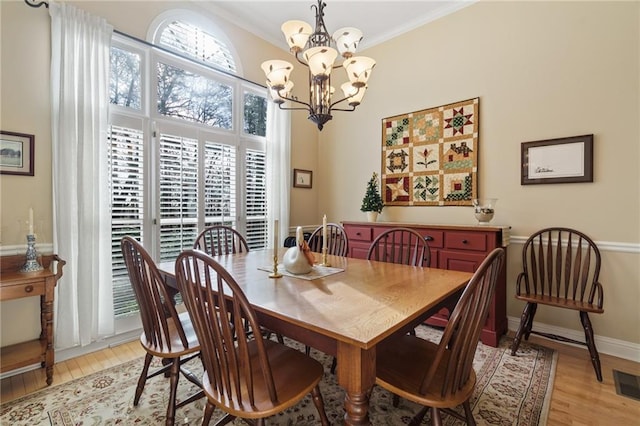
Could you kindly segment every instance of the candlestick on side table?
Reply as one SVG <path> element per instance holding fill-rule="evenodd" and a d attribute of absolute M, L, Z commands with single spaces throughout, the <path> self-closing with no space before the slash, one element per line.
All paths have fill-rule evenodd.
<path fill-rule="evenodd" d="M 20 270 L 20 272 L 35 272 L 40 271 L 44 269 L 42 265 L 38 262 L 37 257 L 37 252 L 35 248 L 35 235 L 29 234 L 27 237 L 27 242 L 26 261 Z"/>
<path fill-rule="evenodd" d="M 22 272 L 35 272 L 40 271 L 44 269 L 42 265 L 38 262 L 37 257 L 37 251 L 35 248 L 35 244 L 36 238 L 34 232 L 34 221 L 33 208 L 29 208 L 28 224 L 27 246 L 26 257 L 26 262 L 19 271 Z"/>

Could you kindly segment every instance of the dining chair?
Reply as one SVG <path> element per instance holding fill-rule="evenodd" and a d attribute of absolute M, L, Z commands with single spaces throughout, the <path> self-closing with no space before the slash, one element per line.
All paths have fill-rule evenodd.
<path fill-rule="evenodd" d="M 245 237 L 233 228 L 225 225 L 214 225 L 205 228 L 196 238 L 192 248 L 204 251 L 212 256 L 248 252 L 249 248 Z"/>
<path fill-rule="evenodd" d="M 235 254 L 249 252 L 249 248 L 244 236 L 232 227 L 221 225 L 214 225 L 206 228 L 199 234 L 195 240 L 193 247 L 194 249 L 203 251 L 211 256 Z M 280 334 L 276 334 L 278 341 L 284 344 L 284 339 Z M 272 332 L 268 330 L 261 330 L 268 337 Z"/>
<path fill-rule="evenodd" d="M 430 248 L 425 238 L 416 231 L 409 228 L 399 227 L 386 230 L 375 238 L 370 247 L 367 254 L 367 259 L 372 260 L 414 266 L 422 266 L 429 267 L 431 258 Z"/>
<path fill-rule="evenodd" d="M 206 253 L 196 250 L 185 250 L 176 260 L 176 277 L 178 286 L 200 342 L 204 372 L 202 382 L 207 401 L 202 425 L 208 425 L 216 406 L 227 414 L 218 424 L 224 424 L 236 417 L 255 420 L 258 425 L 263 425 L 266 417 L 274 415 L 296 404 L 310 392 L 323 426 L 329 424 L 319 386 L 323 373 L 323 366 L 317 361 L 296 350 L 257 334 L 250 338 L 243 325 L 247 321 L 252 329 L 260 329 L 256 314 L 239 285 L 226 269 Z"/>
<path fill-rule="evenodd" d="M 441 411 L 467 422 L 468 425 L 475 425 L 470 405 L 470 399 L 475 388 L 476 376 L 473 367 L 473 361 L 483 325 L 487 317 L 490 304 L 505 257 L 504 248 L 496 248 L 486 257 L 470 279 L 450 316 L 439 343 L 434 343 L 409 334 L 388 339 L 378 346 L 376 365 L 376 384 L 398 396 L 424 406 L 408 424 L 419 425 L 427 411 L 431 408 L 431 424 L 442 425 Z M 451 409 L 461 404 L 464 409 L 464 417 Z M 397 397 L 393 404 L 397 406 Z"/>
<path fill-rule="evenodd" d="M 425 238 L 415 230 L 403 227 L 397 227 L 388 229 L 376 237 L 368 250 L 367 259 L 372 260 L 414 266 L 430 267 L 431 255 L 429 246 Z M 411 330 L 410 334 L 415 335 L 415 330 Z"/>
<path fill-rule="evenodd" d="M 344 229 L 340 224 L 334 223 L 327 223 L 327 254 L 344 257 L 348 254 L 348 238 Z M 322 253 L 323 243 L 323 226 L 320 226 L 313 231 L 308 241 L 308 244 L 312 252 Z M 336 357 L 334 357 L 330 371 L 334 374 L 336 367 Z M 308 356 L 310 353 L 310 347 L 305 345 L 305 352 Z"/>
<path fill-rule="evenodd" d="M 523 336 L 527 340 L 532 333 L 553 339 L 587 346 L 598 381 L 602 381 L 601 365 L 597 349 L 595 345 L 593 329 L 588 314 L 592 313 L 599 314 L 603 313 L 603 288 L 599 280 L 601 257 L 597 245 L 585 234 L 574 229 L 561 227 L 551 227 L 537 231 L 528 238 L 523 247 L 522 256 L 523 271 L 519 273 L 516 283 L 516 299 L 526 302 L 521 316 L 521 320 L 512 343 L 511 354 L 515 356 Z M 578 311 L 585 336 L 585 342 L 549 333 L 532 330 L 533 322 L 538 304 Z"/>
<path fill-rule="evenodd" d="M 326 245 L 327 249 L 327 254 L 332 255 L 341 256 L 343 257 L 348 255 L 348 239 L 345 230 L 340 224 L 334 223 L 327 223 L 327 241 Z M 308 244 L 312 252 L 322 253 L 323 243 L 323 227 L 321 226 L 313 231 L 308 240 Z"/>
<path fill-rule="evenodd" d="M 148 379 L 164 373 L 169 375 L 169 397 L 165 425 L 174 425 L 175 409 L 201 398 L 204 392 L 200 391 L 183 401 L 176 403 L 176 394 L 179 377 L 181 373 L 190 381 L 201 388 L 200 380 L 181 365 L 200 355 L 200 347 L 187 311 L 179 315 L 152 258 L 140 243 L 130 236 L 126 236 L 121 239 L 121 247 L 128 274 L 139 308 L 143 327 L 140 342 L 146 353 L 142 371 L 139 377 L 134 397 L 133 405 L 137 406 L 147 380 Z M 149 368 L 154 356 L 163 360 L 163 367 L 149 373 Z"/>

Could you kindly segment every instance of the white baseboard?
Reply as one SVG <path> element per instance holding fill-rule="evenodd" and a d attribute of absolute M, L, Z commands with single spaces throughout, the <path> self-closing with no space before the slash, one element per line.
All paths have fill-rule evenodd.
<path fill-rule="evenodd" d="M 608 337 L 595 335 L 595 341 L 598 352 L 602 354 L 606 354 L 620 358 L 630 360 L 636 362 L 640 362 L 640 344 L 638 344 Z M 583 332 L 556 326 L 539 323 L 534 321 L 533 326 L 533 330 L 562 336 L 579 341 L 584 341 L 585 337 Z M 508 317 L 508 329 L 514 331 L 518 329 L 520 322 L 520 317 Z M 583 348 L 586 352 L 586 346 L 577 345 L 569 343 L 563 342 L 561 343 Z M 538 337 L 544 338 L 543 335 Z"/>

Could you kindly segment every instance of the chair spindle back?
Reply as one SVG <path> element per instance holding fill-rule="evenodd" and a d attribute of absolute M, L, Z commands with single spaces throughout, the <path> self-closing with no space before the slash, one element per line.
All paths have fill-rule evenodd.
<path fill-rule="evenodd" d="M 382 233 L 372 242 L 367 255 L 367 259 L 372 260 L 414 266 L 420 266 L 429 267 L 431 258 L 429 246 L 425 238 L 416 231 L 409 228 L 392 228 Z"/>
<path fill-rule="evenodd" d="M 222 225 L 215 225 L 206 228 L 196 237 L 193 248 L 197 250 L 201 250 L 212 256 L 221 255 L 241 253 L 250 251 L 246 239 L 237 231 L 230 227 Z"/>
<path fill-rule="evenodd" d="M 334 223 L 327 223 L 327 254 L 345 257 L 348 253 L 348 239 L 345 230 L 341 225 Z M 309 236 L 308 244 L 312 252 L 322 253 L 323 240 L 323 229 L 321 225 Z"/>
<path fill-rule="evenodd" d="M 524 288 L 527 294 L 543 295 L 575 301 L 593 303 L 594 296 L 598 296 L 598 305 L 602 308 L 602 288 L 598 282 L 601 260 L 599 249 L 593 241 L 582 232 L 568 228 L 554 227 L 540 230 L 531 236 L 525 243 L 522 254 L 523 266 Z"/>
<path fill-rule="evenodd" d="M 431 382 L 437 373 L 444 371 L 445 378 L 442 383 L 441 393 L 443 397 L 453 395 L 466 384 L 473 369 L 473 361 L 482 329 L 487 317 L 490 303 L 493 297 L 498 277 L 500 273 L 505 256 L 504 248 L 496 248 L 487 256 L 471 278 L 450 316 L 442 336 L 435 359 L 429 368 L 422 382 L 421 392 L 426 393 Z"/>
<path fill-rule="evenodd" d="M 161 349 L 171 350 L 171 336 L 170 327 L 175 327 L 184 348 L 189 348 L 188 340 L 182 327 L 175 307 L 152 258 L 140 243 L 130 236 L 126 236 L 121 239 L 121 248 L 128 274 L 139 308 L 145 336 L 148 343 Z"/>
<path fill-rule="evenodd" d="M 257 380 L 265 383 L 272 402 L 276 403 L 278 398 L 262 336 L 260 333 L 249 334 L 245 325 L 252 330 L 261 330 L 256 315 L 243 292 L 232 276 L 218 263 L 206 253 L 195 250 L 185 250 L 176 261 L 176 277 L 179 288 L 201 345 L 202 361 L 212 388 L 217 391 L 221 399 L 227 399 L 232 406 L 241 407 L 245 405 L 254 406 L 254 385 Z M 261 371 L 252 371 L 250 357 L 258 356 Z M 248 341 L 255 340 L 255 350 L 250 351 Z M 258 379 L 257 374 L 263 375 Z"/>

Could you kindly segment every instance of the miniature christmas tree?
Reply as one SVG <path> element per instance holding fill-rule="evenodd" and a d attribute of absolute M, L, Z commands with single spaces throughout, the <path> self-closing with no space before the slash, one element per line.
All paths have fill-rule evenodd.
<path fill-rule="evenodd" d="M 383 201 L 378 190 L 378 176 L 375 171 L 372 176 L 367 185 L 367 189 L 364 197 L 362 201 L 361 211 L 366 212 L 376 212 L 381 213 L 384 206 Z"/>

